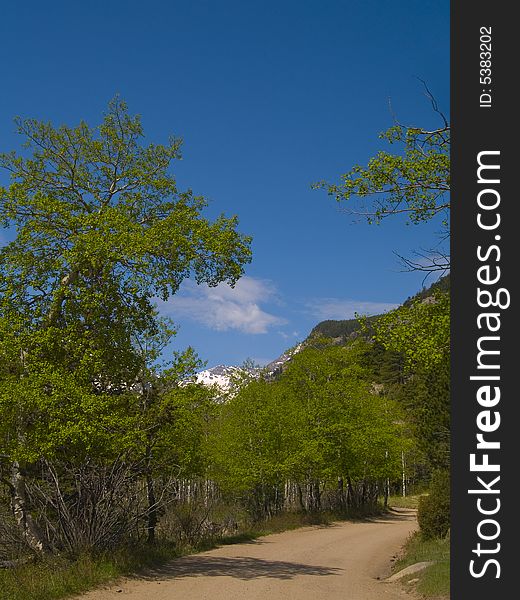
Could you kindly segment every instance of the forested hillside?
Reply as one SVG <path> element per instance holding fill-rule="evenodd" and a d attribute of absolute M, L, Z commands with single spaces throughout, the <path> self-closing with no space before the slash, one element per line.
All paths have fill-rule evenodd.
<path fill-rule="evenodd" d="M 223 403 L 222 390 L 200 385 L 179 385 L 185 374 L 188 354 L 164 372 L 141 372 L 138 384 L 129 389 L 97 390 L 98 381 L 87 395 L 87 387 L 68 387 L 45 371 L 38 373 L 39 387 L 32 392 L 33 404 L 25 406 L 25 412 L 38 410 L 39 422 L 27 423 L 23 434 L 24 446 L 13 436 L 15 415 L 3 395 L 4 477 L 2 552 L 4 561 L 33 552 L 70 552 L 107 550 L 130 540 L 152 543 L 157 539 L 195 542 L 207 535 L 227 535 L 248 523 L 261 521 L 284 512 L 302 512 L 372 510 L 391 493 L 403 494 L 428 481 L 433 470 L 449 465 L 449 394 L 448 297 L 443 282 L 384 316 L 329 330 L 343 333 L 343 338 L 319 336 L 319 325 L 278 377 L 243 378 Z M 22 524 L 12 506 L 21 501 L 29 520 Z M 9 481 L 8 452 L 17 459 Z M 358 330 L 359 335 L 350 338 L 344 332 Z"/>
<path fill-rule="evenodd" d="M 308 338 L 318 337 L 321 336 L 338 339 L 345 342 L 348 338 L 353 337 L 358 334 L 361 328 L 360 321 L 357 319 L 349 319 L 347 320 L 326 320 L 321 322 L 313 328 Z"/>
<path fill-rule="evenodd" d="M 342 338 L 346 340 L 351 337 L 360 332 L 361 328 L 360 320 L 357 318 L 345 320 L 326 320 L 319 323 L 312 329 L 309 338 L 319 336 L 323 336 L 331 338 Z M 443 276 L 429 286 L 424 288 L 412 297 L 407 298 L 403 303 L 406 307 L 416 300 L 421 300 L 430 296 L 435 292 L 449 292 L 450 286 L 450 274 Z M 365 319 L 365 323 L 371 323 L 377 320 L 378 316 L 372 316 Z"/>
<path fill-rule="evenodd" d="M 176 332 L 172 324 L 159 315 L 153 299 L 169 299 L 186 277 L 213 286 L 221 282 L 236 283 L 250 258 L 250 237 L 240 234 L 236 217 L 205 218 L 205 199 L 180 190 L 167 168 L 179 155 L 180 142 L 174 139 L 166 146 L 141 146 L 143 134 L 139 118 L 130 116 L 124 103 L 114 100 L 100 126 L 57 127 L 31 120 L 19 120 L 19 131 L 27 140 L 33 156 L 1 155 L 1 164 L 12 173 L 13 184 L 1 192 L 0 219 L 17 234 L 0 252 L 0 560 L 5 567 L 35 558 L 97 556 L 129 548 L 156 548 L 162 544 L 191 549 L 281 515 L 350 515 L 381 509 L 391 493 L 403 493 L 428 481 L 433 471 L 449 466 L 449 279 L 444 279 L 393 311 L 366 319 L 320 323 L 299 348 L 275 361 L 273 373 L 251 377 L 246 369 L 226 396 L 222 390 L 189 381 L 201 364 L 191 347 L 164 360 L 163 351 Z"/>

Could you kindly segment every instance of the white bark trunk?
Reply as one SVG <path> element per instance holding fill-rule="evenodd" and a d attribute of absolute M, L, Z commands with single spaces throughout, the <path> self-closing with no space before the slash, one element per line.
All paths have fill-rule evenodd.
<path fill-rule="evenodd" d="M 28 546 L 38 554 L 42 554 L 46 549 L 40 532 L 30 513 L 27 509 L 25 480 L 20 468 L 19 462 L 12 462 L 11 472 L 12 494 L 12 506 L 14 517 Z"/>
<path fill-rule="evenodd" d="M 407 492 L 406 487 L 406 472 L 405 468 L 406 468 L 404 451 L 402 454 L 402 497 L 406 497 Z"/>

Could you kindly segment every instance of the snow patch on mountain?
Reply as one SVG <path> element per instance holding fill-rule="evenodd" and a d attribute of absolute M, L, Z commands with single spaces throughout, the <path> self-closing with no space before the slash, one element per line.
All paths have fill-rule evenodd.
<path fill-rule="evenodd" d="M 247 378 L 255 378 L 263 377 L 268 379 L 276 376 L 282 373 L 286 364 L 290 361 L 292 357 L 302 349 L 304 345 L 300 344 L 295 347 L 287 351 L 279 357 L 264 367 L 254 369 L 237 366 L 230 366 L 220 365 L 198 372 L 185 383 L 191 382 L 208 386 L 215 386 L 225 393 L 229 393 L 240 379 Z"/>
<path fill-rule="evenodd" d="M 233 386 L 233 382 L 243 376 L 248 374 L 248 371 L 240 367 L 234 366 L 217 365 L 217 366 L 199 372 L 190 380 L 197 384 L 201 384 L 207 386 L 216 386 L 225 393 L 231 390 Z"/>

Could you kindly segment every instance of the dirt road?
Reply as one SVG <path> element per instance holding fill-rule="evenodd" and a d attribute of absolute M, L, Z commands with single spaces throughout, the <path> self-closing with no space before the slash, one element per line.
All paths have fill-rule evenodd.
<path fill-rule="evenodd" d="M 97 590 L 81 596 L 81 600 L 110 600 L 114 598 L 133 600 L 386 600 L 402 600 L 411 598 L 399 584 L 385 583 L 377 579 L 386 577 L 390 573 L 391 559 L 399 550 L 408 536 L 416 527 L 415 516 L 412 511 L 401 510 L 367 522 L 342 522 L 327 526 L 308 527 L 264 537 L 252 542 L 223 547 L 199 554 L 180 558 L 159 569 L 135 579 L 126 579 L 115 587 Z"/>

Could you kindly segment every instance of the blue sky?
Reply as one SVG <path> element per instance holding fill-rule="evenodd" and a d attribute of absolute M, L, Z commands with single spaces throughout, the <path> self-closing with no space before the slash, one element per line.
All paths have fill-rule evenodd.
<path fill-rule="evenodd" d="M 193 345 L 208 365 L 241 363 L 247 356 L 264 363 L 304 338 L 318 321 L 329 318 L 349 318 L 356 312 L 373 313 L 392 308 L 422 287 L 421 273 L 403 273 L 394 252 L 404 255 L 435 244 L 439 224 L 408 226 L 398 219 L 375 226 L 353 221 L 325 192 L 310 190 L 310 183 L 323 179 L 334 181 L 354 164 L 364 164 L 383 145 L 376 135 L 393 124 L 388 101 L 401 122 L 429 127 L 437 122 L 417 76 L 426 81 L 444 112 L 449 110 L 449 1 L 423 1 L 246 1 L 182 2 L 174 0 L 65 2 L 58 0 L 47 3 L 30 0 L 21 5 L 13 1 L 3 3 L 0 36 L 4 56 L 0 100 L 0 151 L 20 148 L 11 118 L 18 115 L 74 125 L 81 119 L 97 124 L 109 100 L 118 92 L 128 103 L 130 111 L 141 114 L 148 140 L 160 144 L 171 134 L 184 138 L 183 159 L 173 167 L 181 188 L 188 187 L 211 200 L 207 216 L 239 214 L 241 231 L 253 236 L 253 260 L 234 290 L 224 285 L 212 290 L 187 282 L 176 297 L 160 307 L 180 325 L 174 348 Z M 0 183 L 7 183 L 6 173 L 0 173 Z"/>

